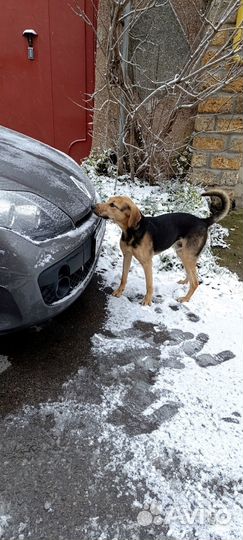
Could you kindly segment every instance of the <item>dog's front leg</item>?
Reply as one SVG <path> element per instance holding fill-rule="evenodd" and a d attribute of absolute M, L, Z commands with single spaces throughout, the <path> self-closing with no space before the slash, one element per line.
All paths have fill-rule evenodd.
<path fill-rule="evenodd" d="M 153 282 L 152 263 L 152 259 L 148 261 L 143 263 L 142 264 L 144 270 L 146 282 L 146 294 L 142 303 L 144 305 L 150 305 L 152 304 L 153 290 Z"/>
<path fill-rule="evenodd" d="M 112 295 L 116 297 L 120 297 L 123 293 L 125 289 L 127 281 L 128 274 L 130 269 L 132 257 L 132 253 L 127 251 L 125 252 L 123 252 L 123 269 L 121 281 L 119 288 L 112 293 Z"/>

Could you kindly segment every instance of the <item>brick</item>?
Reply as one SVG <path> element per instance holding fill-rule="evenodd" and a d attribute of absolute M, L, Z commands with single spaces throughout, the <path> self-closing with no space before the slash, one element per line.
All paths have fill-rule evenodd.
<path fill-rule="evenodd" d="M 196 131 L 214 131 L 215 117 L 216 116 L 198 115 L 195 120 L 195 126 L 194 126 Z"/>
<path fill-rule="evenodd" d="M 240 168 L 242 160 L 241 156 L 235 154 L 230 157 L 227 157 L 223 155 L 219 156 L 212 156 L 211 159 L 211 167 L 214 169 L 230 169 L 237 170 Z"/>
<path fill-rule="evenodd" d="M 225 139 L 222 137 L 212 136 L 208 136 L 204 135 L 206 136 L 195 136 L 194 140 L 193 141 L 193 147 L 197 149 L 204 150 L 215 150 L 220 151 L 224 150 L 225 146 Z"/>
<path fill-rule="evenodd" d="M 224 80 L 225 74 L 222 72 L 226 70 L 219 69 L 221 70 L 217 69 L 215 72 L 215 76 L 211 75 L 212 74 L 206 73 L 204 74 L 204 78 L 202 82 L 202 87 L 203 89 L 207 89 L 216 85 L 219 85 L 220 82 Z"/>
<path fill-rule="evenodd" d="M 227 78 L 229 79 L 232 75 L 232 67 L 236 72 L 235 66 L 235 62 L 232 64 L 226 63 L 228 64 L 217 64 L 214 69 L 214 73 L 205 72 L 203 81 L 202 82 L 202 89 L 208 89 L 215 86 L 219 87 L 222 83 L 222 87 L 218 91 L 222 93 L 226 92 L 230 94 L 234 93 L 241 93 L 243 90 L 243 77 L 235 75 L 235 79 L 228 83 L 227 82 Z"/>
<path fill-rule="evenodd" d="M 229 37 L 230 30 L 231 32 L 235 29 L 233 28 L 225 28 L 220 30 L 219 30 L 212 40 L 211 39 L 211 44 L 214 46 L 219 46 L 224 44 Z"/>
<path fill-rule="evenodd" d="M 191 162 L 191 166 L 194 167 L 201 167 L 206 165 L 207 161 L 207 154 L 197 153 L 193 153 Z"/>
<path fill-rule="evenodd" d="M 234 80 L 226 85 L 223 89 L 224 91 L 231 92 L 239 93 L 243 92 L 243 77 L 239 77 Z"/>
<path fill-rule="evenodd" d="M 194 169 L 190 171 L 188 176 L 190 181 L 195 184 L 202 184 L 213 185 L 217 184 L 219 185 L 221 184 L 221 180 L 222 172 L 220 171 L 213 171 L 206 169 Z"/>
<path fill-rule="evenodd" d="M 198 109 L 199 112 L 204 113 L 225 113 L 232 112 L 234 103 L 232 96 L 228 96 L 217 96 L 209 98 L 203 102 L 199 104 Z"/>
<path fill-rule="evenodd" d="M 243 95 L 237 95 L 239 96 L 235 96 L 235 103 L 234 112 L 238 114 L 243 114 Z"/>
<path fill-rule="evenodd" d="M 212 59 L 212 57 L 215 61 L 217 58 L 217 51 L 218 53 L 217 49 L 209 49 L 205 54 L 203 57 L 202 62 L 203 65 L 205 65 L 209 63 Z"/>
<path fill-rule="evenodd" d="M 227 146 L 228 148 L 228 150 L 235 152 L 243 153 L 243 137 L 240 137 L 232 136 L 229 141 Z"/>
<path fill-rule="evenodd" d="M 243 117 L 241 116 L 238 117 L 229 115 L 228 117 L 221 117 L 217 118 L 216 123 L 216 130 L 220 132 L 242 132 L 243 130 Z"/>
<path fill-rule="evenodd" d="M 226 185 L 231 186 L 235 185 L 238 183 L 239 175 L 239 171 L 235 171 L 237 170 L 233 171 L 223 171 L 222 176 L 222 183 Z"/>

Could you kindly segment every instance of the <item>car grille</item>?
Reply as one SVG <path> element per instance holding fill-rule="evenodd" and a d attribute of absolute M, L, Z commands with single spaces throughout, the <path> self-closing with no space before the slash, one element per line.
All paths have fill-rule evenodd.
<path fill-rule="evenodd" d="M 90 238 L 71 254 L 41 273 L 38 280 L 41 293 L 44 301 L 48 306 L 70 295 L 73 290 L 87 277 L 94 262 L 95 256 L 95 240 Z"/>

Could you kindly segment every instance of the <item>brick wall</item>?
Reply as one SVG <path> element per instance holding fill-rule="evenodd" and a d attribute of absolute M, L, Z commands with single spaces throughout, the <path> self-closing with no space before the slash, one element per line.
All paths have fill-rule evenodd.
<path fill-rule="evenodd" d="M 239 204 L 243 189 L 242 171 L 243 159 L 243 66 L 242 71 L 239 77 L 211 97 L 207 99 L 199 105 L 195 123 L 193 141 L 192 145 L 193 149 L 190 178 L 195 183 L 202 183 L 211 186 L 219 186 L 227 189 L 233 193 L 233 196 Z M 235 27 L 233 22 L 217 34 L 211 44 L 210 48 L 203 59 L 206 64 L 217 52 L 228 37 L 230 30 Z M 205 88 L 212 83 L 209 76 L 204 82 Z M 222 76 L 224 77 L 226 72 L 227 66 L 222 66 Z"/>

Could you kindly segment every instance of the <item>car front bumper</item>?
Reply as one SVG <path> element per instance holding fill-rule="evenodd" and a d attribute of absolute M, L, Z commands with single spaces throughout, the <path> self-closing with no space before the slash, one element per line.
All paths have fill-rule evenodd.
<path fill-rule="evenodd" d="M 84 290 L 93 275 L 100 251 L 105 229 L 105 222 L 93 214 L 88 220 L 82 223 L 80 227 L 52 239 L 40 242 L 34 242 L 11 231 L 1 228 L 0 265 L 0 333 L 5 333 L 23 327 L 33 326 L 51 318 L 60 313 L 74 302 Z"/>

